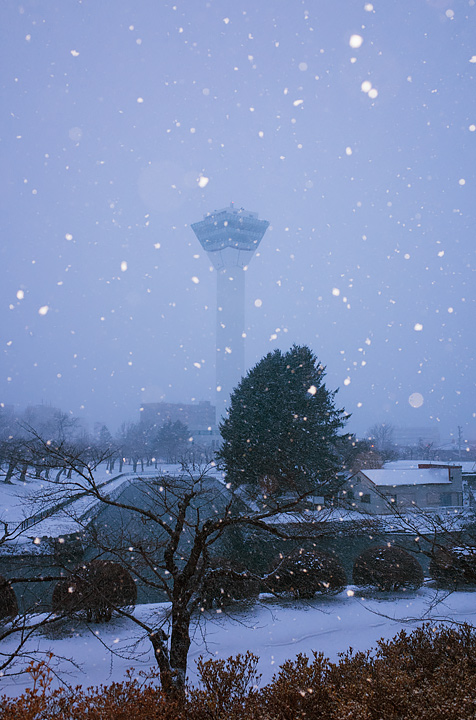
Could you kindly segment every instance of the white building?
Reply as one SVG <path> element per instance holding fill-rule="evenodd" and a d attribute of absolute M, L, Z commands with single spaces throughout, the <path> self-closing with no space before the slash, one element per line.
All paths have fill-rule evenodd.
<path fill-rule="evenodd" d="M 469 498 L 463 498 L 462 467 L 439 464 L 419 463 L 417 467 L 386 467 L 379 469 L 361 469 L 347 481 L 344 496 L 351 506 L 357 510 L 378 514 L 391 513 L 394 507 L 400 511 L 407 509 L 432 510 L 454 508 L 461 508 L 468 503 Z"/>

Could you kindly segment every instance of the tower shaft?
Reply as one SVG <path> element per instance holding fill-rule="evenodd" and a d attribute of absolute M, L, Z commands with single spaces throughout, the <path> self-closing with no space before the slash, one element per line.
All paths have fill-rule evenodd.
<path fill-rule="evenodd" d="M 217 272 L 217 307 L 216 340 L 216 404 L 218 421 L 225 415 L 231 394 L 245 372 L 245 271 L 240 267 L 233 267 L 229 269 L 222 269 Z"/>

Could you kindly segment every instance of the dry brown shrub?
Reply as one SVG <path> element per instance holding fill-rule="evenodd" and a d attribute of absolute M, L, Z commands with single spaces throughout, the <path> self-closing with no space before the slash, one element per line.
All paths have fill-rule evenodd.
<path fill-rule="evenodd" d="M 257 672 L 258 657 L 248 651 L 245 655 L 239 654 L 226 660 L 204 660 L 201 656 L 197 662 L 197 668 L 203 689 L 192 689 L 189 695 L 188 705 L 192 720 L 207 720 L 211 718 L 218 720 L 225 718 L 229 720 L 238 720 L 244 717 L 250 717 L 246 710 L 257 705 L 255 701 L 261 676 Z"/>
<path fill-rule="evenodd" d="M 437 627 L 428 624 L 409 633 L 403 631 L 391 640 L 380 640 L 375 651 L 353 653 L 350 649 L 335 664 L 316 652 L 311 659 L 301 654 L 283 664 L 269 685 L 260 690 L 256 656 L 250 653 L 225 660 L 200 660 L 198 666 L 203 688 L 190 691 L 183 706 L 168 701 L 154 684 L 155 678 L 140 680 L 130 677 L 125 683 L 115 683 L 106 687 L 51 690 L 51 674 L 44 662 L 30 668 L 32 688 L 14 701 L 2 697 L 0 704 L 2 720 L 93 720 L 420 720 L 468 720 L 476 717 L 476 631 L 471 626 Z"/>
<path fill-rule="evenodd" d="M 185 710 L 163 696 L 162 692 L 156 687 L 157 679 L 153 677 L 134 679 L 129 672 L 129 679 L 124 682 L 103 686 L 84 688 L 80 686 L 51 689 L 53 676 L 47 662 L 29 665 L 27 672 L 31 675 L 31 686 L 20 697 L 12 699 L 3 696 L 0 700 L 0 717 L 4 720 L 86 720 L 162 720 L 186 720 Z"/>
<path fill-rule="evenodd" d="M 326 681 L 330 667 L 329 660 L 320 653 L 313 653 L 313 660 L 302 654 L 297 655 L 296 659 L 286 661 L 274 677 L 270 685 L 265 687 L 260 698 L 263 709 L 268 713 L 267 717 L 279 720 L 290 720 L 296 718 L 310 718 L 317 720 L 326 720 L 333 717 L 332 713 L 334 706 L 332 689 Z"/>

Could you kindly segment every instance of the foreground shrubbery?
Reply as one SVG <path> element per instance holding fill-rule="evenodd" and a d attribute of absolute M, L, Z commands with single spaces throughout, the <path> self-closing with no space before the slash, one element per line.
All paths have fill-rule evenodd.
<path fill-rule="evenodd" d="M 91 720 L 240 720 L 293 720 L 300 718 L 319 720 L 466 720 L 476 717 L 476 632 L 468 625 L 456 628 L 425 626 L 409 634 L 403 631 L 391 641 L 380 641 L 375 652 L 346 653 L 336 664 L 316 652 L 312 658 L 300 655 L 284 664 L 268 686 L 258 689 L 257 658 L 250 653 L 223 661 L 199 661 L 198 666 L 203 688 L 191 690 L 184 707 L 171 703 L 154 687 L 154 678 L 147 683 L 134 680 L 99 688 L 49 691 L 50 674 L 44 664 L 30 669 L 34 687 L 16 700 L 1 700 L 2 720 Z"/>

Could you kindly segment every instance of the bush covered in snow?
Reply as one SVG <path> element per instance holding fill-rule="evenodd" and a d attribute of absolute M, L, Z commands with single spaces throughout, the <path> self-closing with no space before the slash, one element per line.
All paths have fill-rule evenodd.
<path fill-rule="evenodd" d="M 10 583 L 4 577 L 0 575 L 0 621 L 3 620 L 15 617 L 18 613 L 18 606 L 15 593 Z"/>
<path fill-rule="evenodd" d="M 210 566 L 205 575 L 202 588 L 201 603 L 204 608 L 221 607 L 236 600 L 257 598 L 259 591 L 259 582 L 244 566 L 237 564 L 233 564 L 229 561 L 223 558 L 213 558 Z"/>
<path fill-rule="evenodd" d="M 275 565 L 275 569 L 266 576 L 266 588 L 270 591 L 277 594 L 291 592 L 296 598 L 312 598 L 317 592 L 324 593 L 335 593 L 341 591 L 346 584 L 345 572 L 339 561 L 330 555 L 316 550 L 307 550 L 302 548 L 295 551 Z"/>
<path fill-rule="evenodd" d="M 476 547 L 456 547 L 440 548 L 436 551 L 431 560 L 429 569 L 430 575 L 438 584 L 448 587 L 454 587 L 472 585 L 476 585 Z"/>
<path fill-rule="evenodd" d="M 421 586 L 424 578 L 422 568 L 416 559 L 403 549 L 391 546 L 379 546 L 370 548 L 361 553 L 355 561 L 353 569 L 353 582 L 357 585 L 372 586 L 382 591 L 391 591 L 409 588 L 417 588 Z"/>
<path fill-rule="evenodd" d="M 53 612 L 77 613 L 85 614 L 88 621 L 103 622 L 108 622 L 111 618 L 114 607 L 122 607 L 135 605 L 137 594 L 137 589 L 134 581 L 127 569 L 117 563 L 103 560 L 95 560 L 77 568 L 71 576 L 58 582 L 54 589 L 52 599 Z"/>

